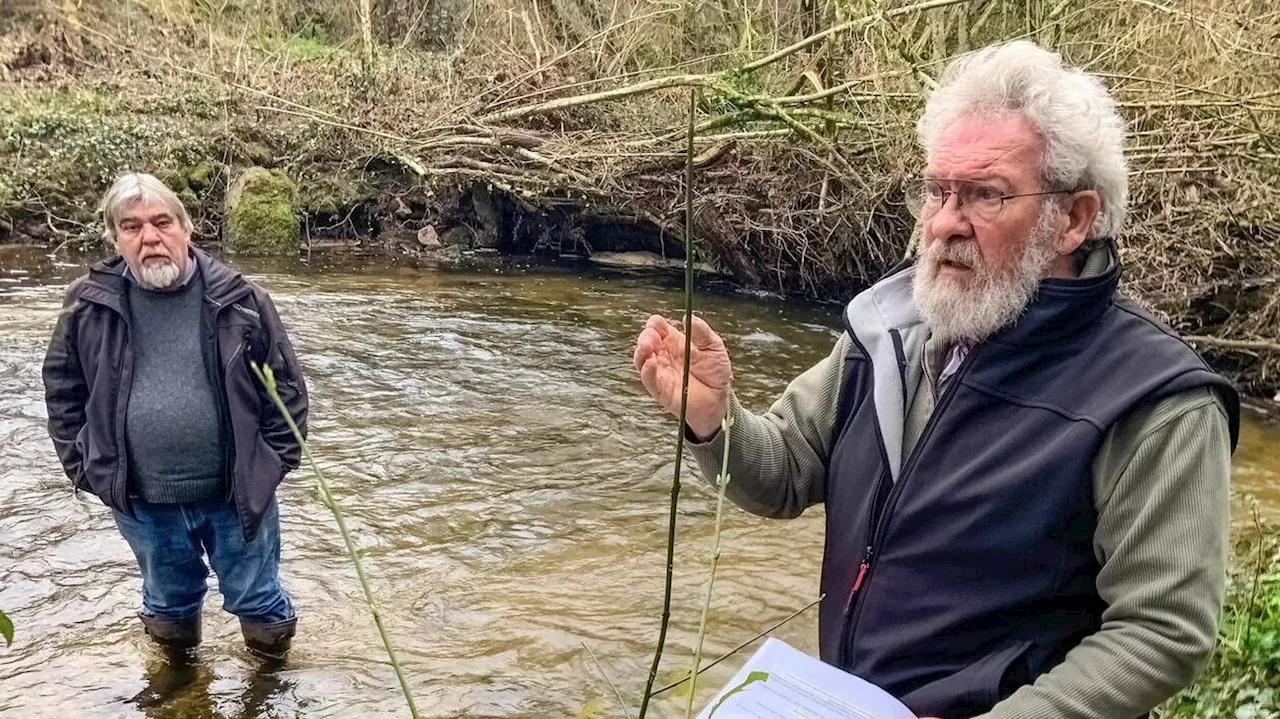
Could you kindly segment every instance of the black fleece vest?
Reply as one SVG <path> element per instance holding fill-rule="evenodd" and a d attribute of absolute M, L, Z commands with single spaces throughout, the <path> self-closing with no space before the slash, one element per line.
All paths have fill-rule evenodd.
<path fill-rule="evenodd" d="M 854 349 L 847 357 L 834 445 L 825 488 L 826 533 L 820 626 L 822 659 L 873 682 L 901 698 L 916 714 L 954 719 L 982 714 L 1017 688 L 1056 665 L 1083 637 L 1098 630 L 1104 605 L 1096 590 L 1097 563 L 1092 544 L 1096 523 L 1091 464 L 1109 429 L 1137 407 L 1200 386 L 1217 389 L 1229 412 L 1233 449 L 1238 431 L 1238 400 L 1234 389 L 1173 333 L 1130 302 L 1116 297 L 1119 267 L 1104 275 L 1084 280 L 1047 280 L 1024 317 L 972 351 L 937 401 L 934 414 L 894 482 L 876 416 L 871 358 L 852 329 Z"/>

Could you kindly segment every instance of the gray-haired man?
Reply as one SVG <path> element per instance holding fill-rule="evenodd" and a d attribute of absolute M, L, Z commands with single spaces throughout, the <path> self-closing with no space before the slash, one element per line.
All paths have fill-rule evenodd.
<path fill-rule="evenodd" d="M 285 474 L 297 465 L 301 449 L 249 370 L 250 360 L 271 367 L 292 418 L 305 429 L 308 395 L 286 332 L 267 293 L 230 268 L 190 245 L 192 222 L 177 196 L 154 176 L 132 173 L 119 177 L 102 200 L 106 234 L 118 253 L 71 284 L 43 368 L 50 433 L 60 460 L 75 488 L 90 491 L 114 511 L 115 522 L 136 556 L 143 576 L 142 622 L 147 633 L 168 648 L 191 648 L 200 642 L 200 613 L 207 587 L 208 563 L 217 575 L 226 610 L 239 616 L 246 644 L 255 655 L 282 660 L 295 632 L 296 614 L 278 579 L 280 544 L 275 489 Z"/>
<path fill-rule="evenodd" d="M 693 320 L 687 419 L 693 454 L 708 477 L 717 473 L 725 441 L 720 420 L 731 416 L 728 494 L 740 507 L 770 517 L 794 517 L 813 504 L 824 503 L 826 528 L 819 627 L 822 659 L 884 687 L 921 717 L 1004 719 L 1130 719 L 1145 713 L 1193 680 L 1211 654 L 1223 595 L 1228 519 L 1229 458 L 1239 432 L 1236 391 L 1171 331 L 1117 292 L 1122 268 L 1112 239 L 1122 226 L 1127 195 L 1123 121 L 1101 82 L 1028 42 L 986 48 L 953 61 L 930 98 L 918 127 L 927 162 L 907 196 L 922 238 L 922 255 L 855 297 L 846 309 L 844 331 L 829 356 L 797 378 L 764 416 L 744 410 L 731 393 L 732 365 L 724 342 L 703 320 Z M 646 388 L 668 411 L 679 408 L 684 336 L 662 317 L 654 316 L 638 337 L 634 360 Z"/>

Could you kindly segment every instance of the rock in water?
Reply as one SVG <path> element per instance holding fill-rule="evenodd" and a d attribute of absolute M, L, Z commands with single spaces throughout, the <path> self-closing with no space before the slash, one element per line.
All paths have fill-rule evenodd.
<path fill-rule="evenodd" d="M 230 252 L 249 255 L 291 255 L 297 253 L 299 246 L 300 216 L 298 209 L 298 196 L 296 184 L 283 171 L 252 167 L 243 172 L 235 181 L 228 193 L 224 222 L 223 245 Z"/>
<path fill-rule="evenodd" d="M 431 249 L 440 247 L 442 244 L 433 225 L 425 225 L 417 231 L 417 240 L 419 244 L 425 248 Z"/>
<path fill-rule="evenodd" d="M 640 270 L 656 270 L 682 272 L 685 264 L 683 259 L 673 258 L 664 258 L 654 253 L 646 251 L 628 251 L 624 252 L 593 252 L 588 259 L 592 263 L 605 267 Z M 706 262 L 695 262 L 695 270 L 702 274 L 717 274 L 716 268 Z"/>
<path fill-rule="evenodd" d="M 608 267 L 640 269 L 670 269 L 669 261 L 652 252 L 642 251 L 632 251 L 630 252 L 592 252 L 589 259 L 592 263 Z"/>

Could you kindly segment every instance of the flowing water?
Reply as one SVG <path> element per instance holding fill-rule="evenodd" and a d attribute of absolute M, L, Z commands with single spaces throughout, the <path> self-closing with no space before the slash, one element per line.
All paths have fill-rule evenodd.
<path fill-rule="evenodd" d="M 621 715 L 603 670 L 634 707 L 647 673 L 660 613 L 674 422 L 656 411 L 629 367 L 632 343 L 647 314 L 679 312 L 682 297 L 674 283 L 627 275 L 595 276 L 511 264 L 462 272 L 342 257 L 288 263 L 236 262 L 270 289 L 289 328 L 312 390 L 311 435 L 315 452 L 349 520 L 423 717 L 584 717 Z M 134 560 L 104 507 L 91 497 L 72 495 L 46 434 L 40 365 L 67 281 L 83 272 L 88 260 L 53 260 L 30 248 L 0 247 L 0 606 L 18 626 L 15 644 L 0 650 L 0 717 L 388 717 L 408 715 L 332 519 L 315 495 L 309 470 L 293 473 L 282 488 L 283 580 L 301 614 L 294 652 L 283 669 L 263 668 L 242 649 L 237 624 L 211 592 L 204 619 L 205 641 L 193 666 L 169 666 L 142 635 L 135 616 L 141 586 Z M 729 509 L 705 655 L 716 657 L 816 598 L 822 539 L 821 511 L 790 521 L 768 521 Z M 761 410 L 800 372 L 827 353 L 834 338 L 837 312 L 747 296 L 700 296 L 700 308 L 731 345 L 738 392 L 748 406 Z M 714 494 L 696 475 L 687 475 L 680 513 L 672 630 L 660 680 L 686 667 L 700 614 L 714 512 Z M 1246 422 L 1234 472 L 1237 486 L 1260 497 L 1262 514 L 1280 519 L 1280 428 L 1253 414 Z M 815 613 L 811 609 L 775 635 L 816 654 Z M 698 701 L 728 680 L 737 664 L 733 659 L 703 675 Z M 683 700 L 672 692 L 656 701 L 657 716 L 682 716 Z"/>

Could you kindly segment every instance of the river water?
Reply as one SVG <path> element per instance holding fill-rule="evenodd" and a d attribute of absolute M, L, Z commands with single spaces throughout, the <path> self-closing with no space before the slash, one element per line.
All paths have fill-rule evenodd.
<path fill-rule="evenodd" d="M 634 336 L 650 312 L 677 313 L 682 302 L 676 283 L 623 274 L 589 275 L 511 264 L 459 272 L 341 256 L 294 262 L 235 262 L 270 289 L 289 328 L 312 392 L 312 445 L 357 538 L 386 624 L 394 637 L 423 717 L 600 717 L 621 715 L 602 669 L 632 705 L 642 690 L 658 628 L 675 426 L 644 395 L 629 363 Z M 73 497 L 45 431 L 40 365 L 66 282 L 84 271 L 89 259 L 52 259 L 32 248 L 0 247 L 0 606 L 17 624 L 15 644 L 0 651 L 0 717 L 391 717 L 408 715 L 332 518 L 315 496 L 310 470 L 295 472 L 282 488 L 283 580 L 301 614 L 294 652 L 283 669 L 263 669 L 242 649 L 237 622 L 210 593 L 198 663 L 172 667 L 145 640 L 134 616 L 141 586 L 134 560 L 104 507 L 91 497 Z M 717 656 L 815 599 L 823 535 L 820 510 L 791 521 L 767 521 L 729 509 L 705 656 Z M 699 297 L 699 307 L 731 345 L 738 392 L 748 406 L 763 410 L 794 376 L 827 353 L 835 336 L 836 310 L 725 294 Z M 672 628 L 660 679 L 687 667 L 700 613 L 714 514 L 714 493 L 693 474 L 681 499 Z M 1259 497 L 1263 515 L 1280 519 L 1280 428 L 1255 413 L 1247 419 L 1234 470 L 1236 487 Z M 811 609 L 774 634 L 814 654 L 816 616 Z M 703 675 L 698 702 L 729 679 L 737 664 L 733 659 Z M 673 692 L 656 700 L 656 716 L 682 716 L 684 700 Z"/>

